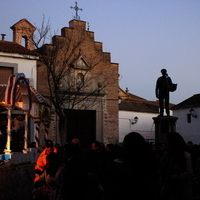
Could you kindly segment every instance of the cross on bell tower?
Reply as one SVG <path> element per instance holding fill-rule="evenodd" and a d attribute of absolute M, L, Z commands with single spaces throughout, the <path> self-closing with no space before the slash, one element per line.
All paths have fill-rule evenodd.
<path fill-rule="evenodd" d="M 73 7 L 71 6 L 70 8 L 75 10 L 76 12 L 76 16 L 74 17 L 76 20 L 80 20 L 80 16 L 78 15 L 78 11 L 81 10 L 82 12 L 83 9 L 78 7 L 77 4 L 77 0 L 75 3 L 75 7 Z"/>

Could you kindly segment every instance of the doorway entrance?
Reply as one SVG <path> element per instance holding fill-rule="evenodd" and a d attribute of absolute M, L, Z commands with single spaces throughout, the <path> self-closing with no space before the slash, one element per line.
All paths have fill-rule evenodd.
<path fill-rule="evenodd" d="M 71 110 L 65 109 L 65 111 L 64 111 L 67 118 L 67 139 L 68 143 L 71 139 L 76 138 L 78 138 L 82 144 L 85 143 L 89 143 L 95 140 L 96 138 L 96 111 L 94 110 Z"/>

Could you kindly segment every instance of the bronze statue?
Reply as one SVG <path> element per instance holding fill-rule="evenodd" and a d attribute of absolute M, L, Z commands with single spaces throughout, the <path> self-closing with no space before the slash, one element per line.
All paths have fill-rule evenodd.
<path fill-rule="evenodd" d="M 168 76 L 166 68 L 161 70 L 162 76 L 157 79 L 155 92 L 156 94 L 156 96 L 159 100 L 160 111 L 160 115 L 158 116 L 164 116 L 164 107 L 163 103 L 165 102 L 165 108 L 167 116 L 170 116 L 169 105 L 169 92 L 172 92 L 176 90 L 177 84 L 173 84 L 171 78 Z"/>

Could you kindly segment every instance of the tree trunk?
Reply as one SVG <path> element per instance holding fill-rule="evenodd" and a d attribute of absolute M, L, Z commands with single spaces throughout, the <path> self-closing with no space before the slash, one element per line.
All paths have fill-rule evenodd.
<path fill-rule="evenodd" d="M 59 117 L 59 134 L 62 147 L 67 141 L 67 118 L 64 116 L 66 115 L 62 116 L 64 115 L 60 116 Z"/>

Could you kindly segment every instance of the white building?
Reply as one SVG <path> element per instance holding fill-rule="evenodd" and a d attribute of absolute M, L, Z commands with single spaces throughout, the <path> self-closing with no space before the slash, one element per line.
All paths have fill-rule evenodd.
<path fill-rule="evenodd" d="M 149 101 L 147 100 L 132 94 L 128 92 L 128 90 L 124 91 L 121 89 L 119 89 L 119 96 L 120 100 L 119 105 L 119 142 L 123 142 L 124 136 L 130 132 L 139 132 L 145 139 L 150 140 L 154 140 L 155 138 L 155 129 L 154 122 L 152 118 L 158 116 L 159 114 L 159 103 L 156 101 Z"/>
<path fill-rule="evenodd" d="M 200 94 L 195 94 L 182 102 L 172 107 L 174 117 L 178 117 L 176 131 L 180 133 L 183 137 L 186 142 L 191 141 L 195 144 L 200 144 Z"/>

